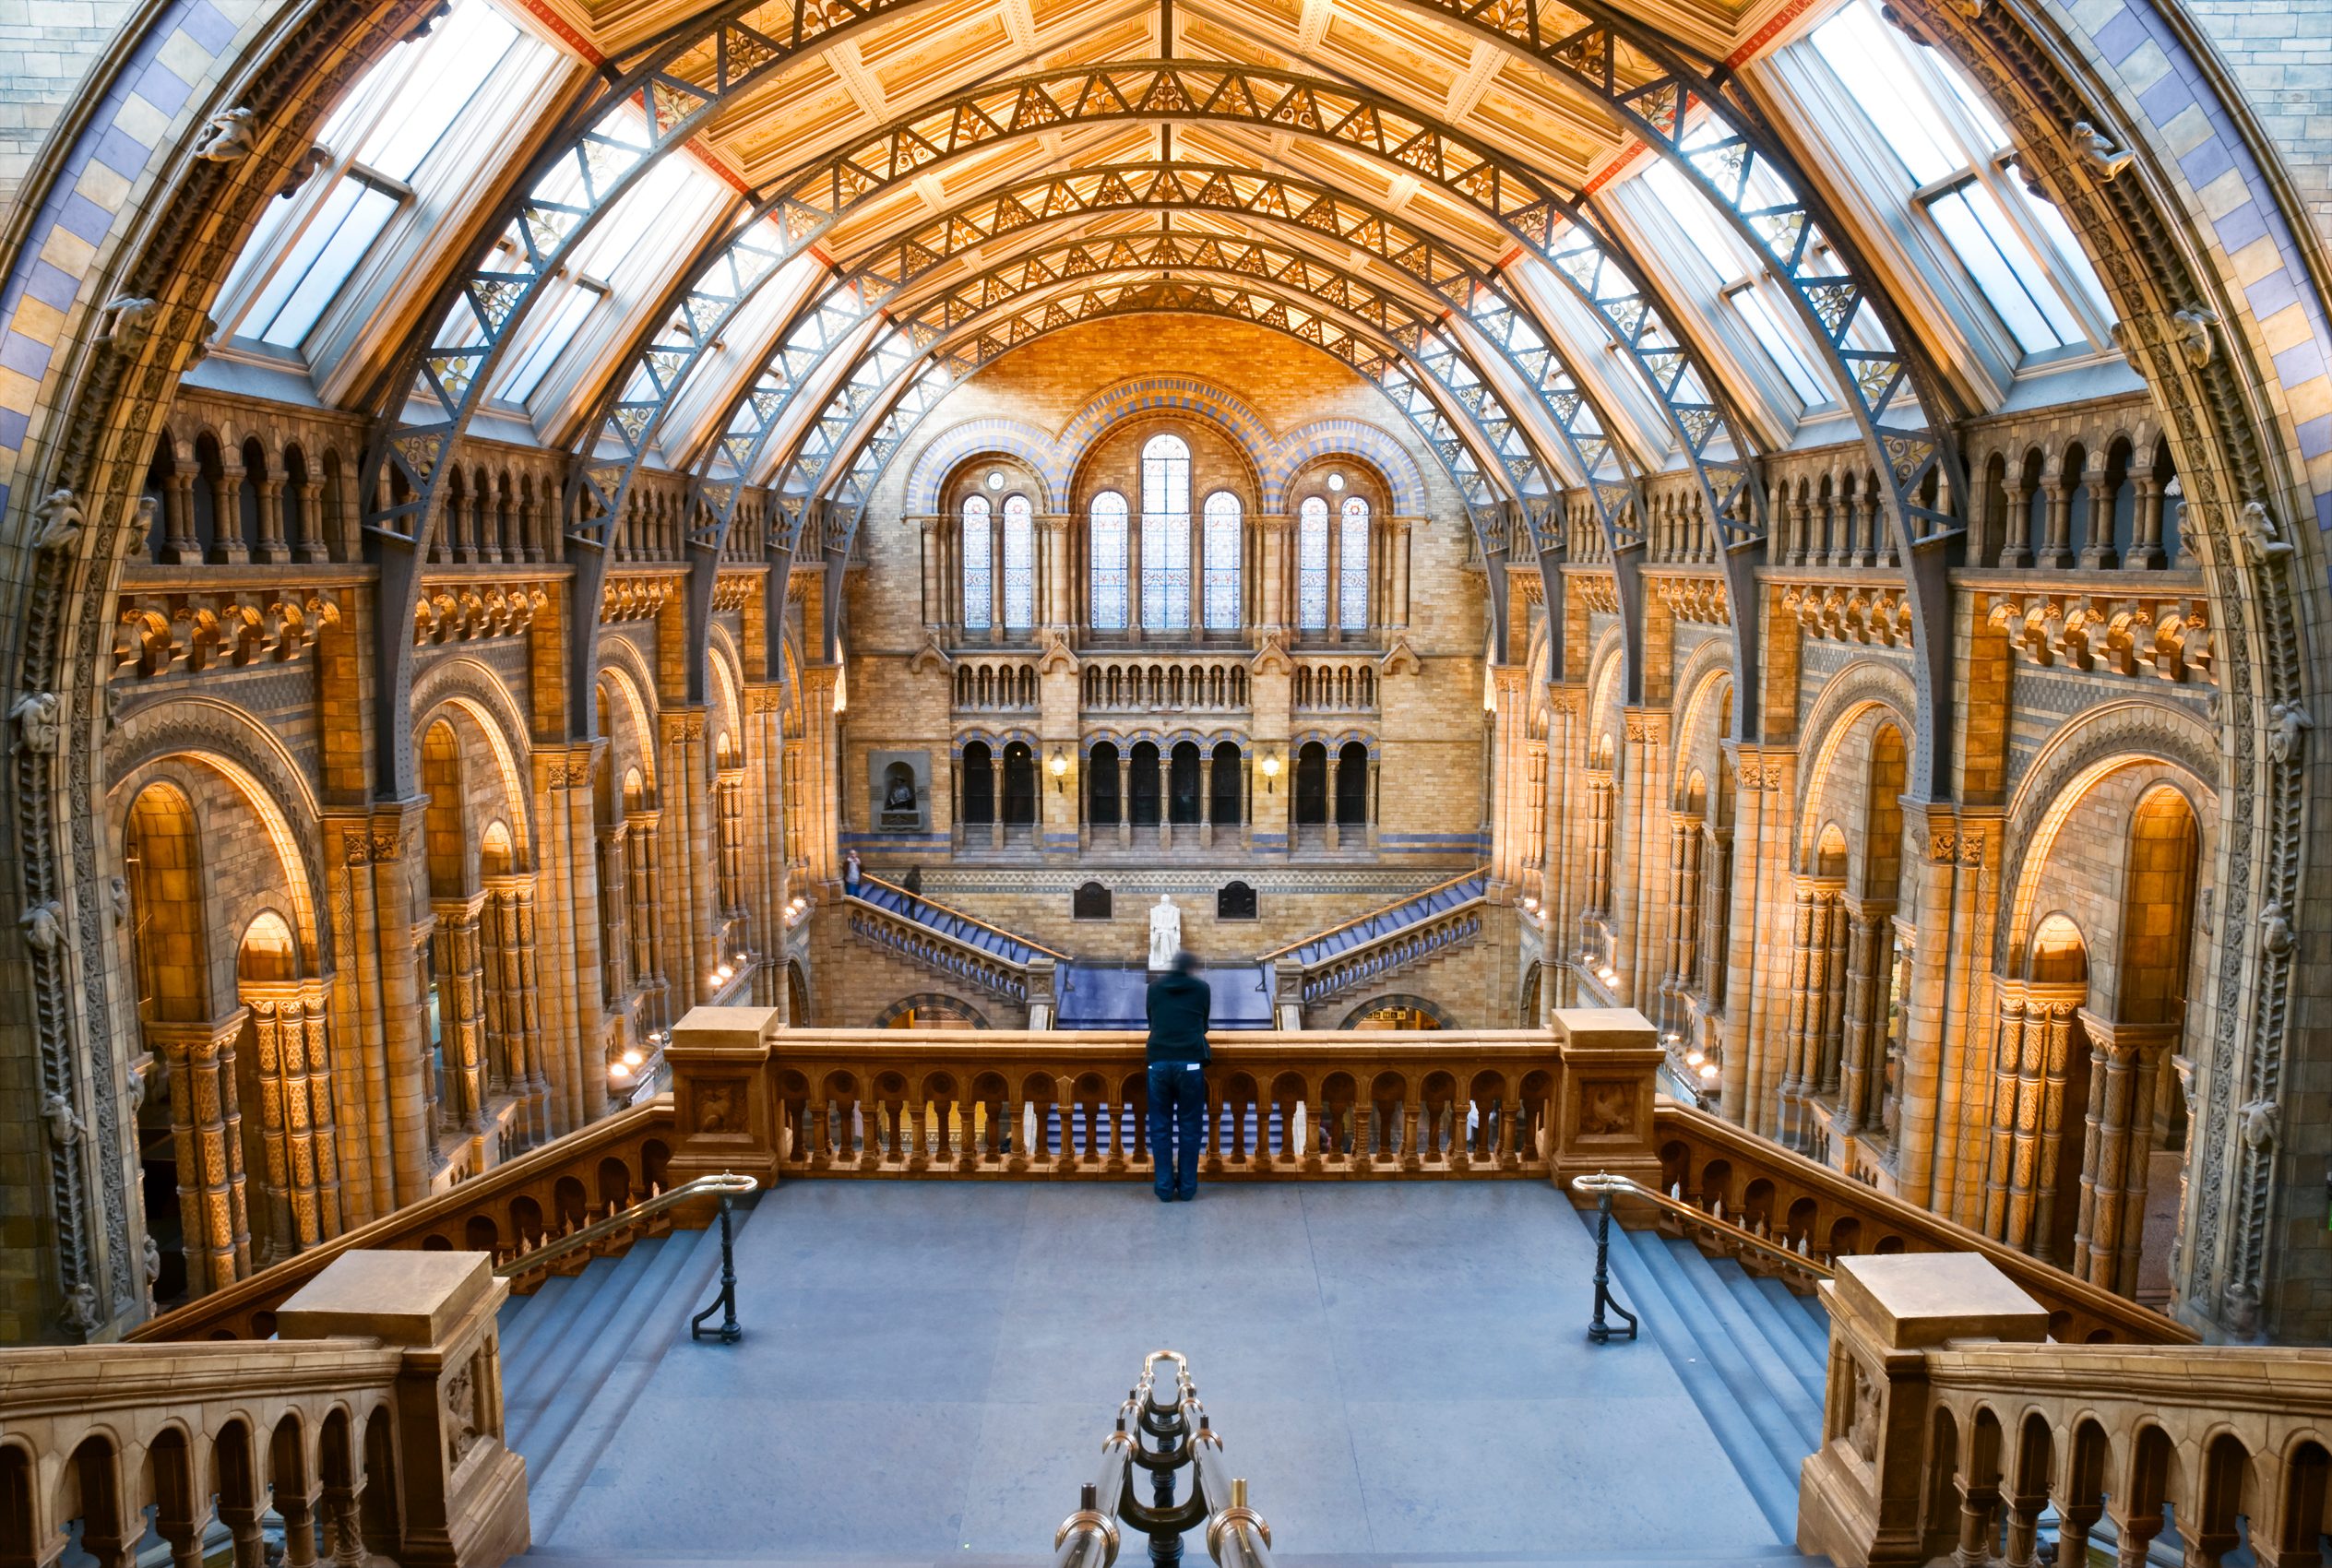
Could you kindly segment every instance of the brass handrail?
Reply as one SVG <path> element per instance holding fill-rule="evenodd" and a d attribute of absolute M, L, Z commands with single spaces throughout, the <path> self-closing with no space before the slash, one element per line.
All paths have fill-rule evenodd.
<path fill-rule="evenodd" d="M 1591 1195 L 1607 1193 L 1634 1196 L 1786 1265 L 1826 1280 L 1835 1277 L 1835 1269 L 1791 1248 L 1767 1240 L 1744 1228 L 1622 1175 L 1600 1171 L 1573 1178 L 1573 1191 Z"/>
<path fill-rule="evenodd" d="M 651 1215 L 704 1196 L 739 1196 L 757 1191 L 759 1182 L 751 1175 L 726 1172 L 699 1177 L 634 1204 L 613 1216 L 544 1241 L 541 1245 L 520 1253 L 494 1270 L 496 1277 L 509 1278 L 530 1273 L 569 1253 L 585 1250 L 603 1239 L 632 1229 Z"/>

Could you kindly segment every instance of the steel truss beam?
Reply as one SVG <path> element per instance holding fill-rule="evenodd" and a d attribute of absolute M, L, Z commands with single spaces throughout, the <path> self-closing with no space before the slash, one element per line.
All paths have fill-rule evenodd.
<path fill-rule="evenodd" d="M 1369 154 L 1412 176 L 1422 175 L 1539 254 L 1606 327 L 1659 399 L 1702 489 L 1704 505 L 1731 556 L 1763 539 L 1762 496 L 1753 478 L 1747 428 L 1725 407 L 1720 387 L 1636 267 L 1612 245 L 1576 193 L 1390 100 L 1336 82 L 1232 65 L 1136 62 L 1027 76 L 978 89 L 906 117 L 799 175 L 788 176 L 756 208 L 808 239 L 854 207 L 948 159 L 1010 137 L 1086 123 L 1163 119 L 1226 121 L 1320 137 Z M 1626 599 L 1641 606 L 1632 584 L 1641 544 L 1614 531 L 1614 563 Z M 1559 529 L 1548 526 L 1547 508 L 1525 510 L 1542 554 L 1560 552 Z M 637 446 L 649 425 L 632 409 L 618 430 L 618 450 Z M 634 368 L 617 385 L 632 386 L 659 378 Z M 691 272 L 701 277 L 714 258 L 701 258 Z"/>

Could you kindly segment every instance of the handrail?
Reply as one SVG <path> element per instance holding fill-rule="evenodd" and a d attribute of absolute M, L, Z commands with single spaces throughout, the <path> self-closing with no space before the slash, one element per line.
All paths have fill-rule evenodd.
<path fill-rule="evenodd" d="M 345 1251 L 410 1246 L 434 1226 L 501 1197 L 596 1151 L 655 1129 L 670 1127 L 673 1117 L 672 1095 L 666 1093 L 527 1151 L 428 1199 L 398 1209 L 147 1321 L 123 1336 L 139 1342 L 175 1339 L 221 1317 L 271 1306 L 288 1298 Z"/>
<path fill-rule="evenodd" d="M 673 1208 L 699 1197 L 744 1195 L 758 1190 L 759 1182 L 750 1175 L 723 1172 L 696 1178 L 645 1199 L 611 1216 L 539 1244 L 494 1269 L 497 1277 L 513 1278 L 537 1272 L 568 1253 L 588 1250 L 597 1241 L 632 1229 L 654 1214 Z"/>
<path fill-rule="evenodd" d="M 1221 1444 L 1196 1394 L 1186 1357 L 1165 1348 L 1145 1356 L 1140 1378 L 1116 1410 L 1114 1429 L 1105 1439 L 1098 1480 L 1080 1484 L 1078 1507 L 1056 1529 L 1054 1568 L 1112 1568 L 1120 1550 L 1119 1518 L 1149 1538 L 1152 1562 L 1179 1562 L 1182 1534 L 1203 1524 L 1208 1553 L 1220 1568 L 1271 1568 L 1269 1524 L 1248 1503 L 1246 1480 L 1226 1476 Z M 1154 1498 L 1147 1504 L 1129 1495 L 1133 1472 L 1137 1466 L 1154 1478 Z M 1178 1502 L 1173 1499 L 1173 1473 L 1187 1465 L 1193 1473 L 1191 1493 Z M 1160 1361 L 1172 1363 L 1172 1387 L 1161 1388 L 1158 1373 Z"/>
<path fill-rule="evenodd" d="M 1776 1262 L 1822 1279 L 1834 1278 L 1835 1270 L 1807 1255 L 1762 1237 L 1746 1229 L 1621 1175 L 1599 1172 L 1577 1176 L 1570 1182 L 1574 1191 L 1587 1194 L 1609 1193 L 1632 1196 L 1650 1203 L 1684 1221 L 1713 1232 L 1739 1245 L 1762 1253 Z"/>
<path fill-rule="evenodd" d="M 1458 885 L 1476 877 L 1486 876 L 1491 867 L 1484 863 L 1423 889 L 1386 902 L 1350 919 L 1257 956 L 1257 962 L 1267 962 L 1288 955 L 1393 910 Z M 1461 904 L 1435 913 L 1446 914 L 1465 905 Z"/>
<path fill-rule="evenodd" d="M 2195 1344 L 2201 1337 L 2195 1330 L 2160 1313 L 1905 1199 L 1889 1196 L 1840 1171 L 1805 1158 L 1735 1123 L 1663 1096 L 1655 1100 L 1655 1141 L 1664 1145 L 1682 1134 L 1736 1161 L 1755 1161 L 1769 1175 L 1786 1174 L 1787 1182 L 1850 1214 L 1876 1215 L 1884 1228 L 1903 1236 L 1911 1251 L 1941 1250 L 1974 1253 L 1986 1257 L 2043 1306 L 2070 1313 L 2069 1337 L 2088 1338 L 2090 1326 L 2106 1326 L 2119 1341 L 2147 1344 Z"/>
<path fill-rule="evenodd" d="M 1057 961 L 1068 961 L 1070 955 L 975 917 L 951 906 L 942 904 L 862 870 L 857 884 L 871 884 L 883 887 L 916 903 L 998 935 Z M 920 926 L 924 923 L 860 897 L 860 901 L 882 912 L 904 918 Z M 845 887 L 846 897 L 856 897 L 855 884 Z M 947 937 L 945 932 L 934 932 L 937 935 Z"/>

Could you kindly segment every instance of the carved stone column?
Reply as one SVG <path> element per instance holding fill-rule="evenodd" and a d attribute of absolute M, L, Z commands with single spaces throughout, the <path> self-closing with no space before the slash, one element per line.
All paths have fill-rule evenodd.
<path fill-rule="evenodd" d="M 2155 1105 L 2163 1063 L 2181 1039 L 2181 1024 L 2124 1024 L 2106 1020 L 2084 1009 L 2078 1016 L 2089 1047 L 2091 1073 L 2083 1145 L 2079 1207 L 2070 1269 L 2079 1277 L 2125 1295 L 2133 1293 L 2143 1233 Z"/>
<path fill-rule="evenodd" d="M 523 1141 L 529 1146 L 553 1136 L 550 1110 L 551 1083 L 545 1070 L 532 878 L 521 873 L 487 878 L 488 903 L 482 923 L 485 936 L 487 1058 L 491 1078 L 522 1103 L 517 1122 Z"/>
<path fill-rule="evenodd" d="M 221 1018 L 205 1022 L 145 1024 L 147 1048 L 167 1063 L 173 1145 L 178 1177 L 183 1241 L 192 1296 L 211 1293 L 252 1272 L 240 1109 L 234 1080 L 235 1043 L 250 1014 L 240 1006 Z"/>
<path fill-rule="evenodd" d="M 260 1206 L 266 1220 L 260 1246 L 261 1267 L 337 1235 L 341 1227 L 326 1026 L 324 984 L 319 980 L 275 982 L 244 981 L 238 987 L 253 1024 L 252 1063 L 261 1137 Z"/>

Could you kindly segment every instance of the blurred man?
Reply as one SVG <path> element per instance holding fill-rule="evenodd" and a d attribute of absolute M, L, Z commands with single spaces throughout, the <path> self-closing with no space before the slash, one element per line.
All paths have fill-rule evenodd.
<path fill-rule="evenodd" d="M 1198 960 L 1189 951 L 1178 951 L 1168 972 L 1148 985 L 1146 1004 L 1148 1030 L 1147 1045 L 1149 1145 L 1154 1162 L 1156 1194 L 1160 1203 L 1195 1198 L 1197 1158 L 1206 1111 L 1205 1066 L 1211 1057 L 1207 1034 L 1211 1004 L 1210 987 L 1198 976 Z"/>

